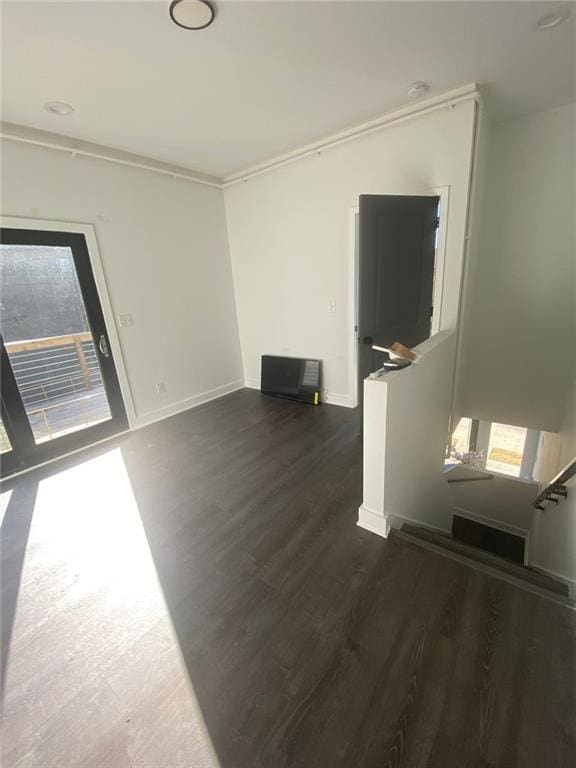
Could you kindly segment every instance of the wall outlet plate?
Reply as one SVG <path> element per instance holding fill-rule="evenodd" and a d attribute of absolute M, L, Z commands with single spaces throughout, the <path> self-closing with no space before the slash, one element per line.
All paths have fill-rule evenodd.
<path fill-rule="evenodd" d="M 119 321 L 120 327 L 130 327 L 134 325 L 134 321 L 133 316 L 131 313 L 119 314 Z"/>

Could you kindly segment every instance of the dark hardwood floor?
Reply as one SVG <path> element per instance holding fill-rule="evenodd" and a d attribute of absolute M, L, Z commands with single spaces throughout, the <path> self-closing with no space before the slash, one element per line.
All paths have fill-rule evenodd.
<path fill-rule="evenodd" d="M 5 489 L 2 558 L 4 768 L 133 767 L 312 768 L 572 768 L 576 763 L 575 612 L 398 539 L 381 539 L 355 526 L 361 495 L 361 448 L 354 411 L 327 406 L 312 408 L 244 390 L 133 433 L 58 466 L 25 475 Z"/>

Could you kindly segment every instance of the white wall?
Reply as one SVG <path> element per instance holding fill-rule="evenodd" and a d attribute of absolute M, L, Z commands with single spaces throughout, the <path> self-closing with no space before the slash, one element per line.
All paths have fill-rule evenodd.
<path fill-rule="evenodd" d="M 132 168 L 8 141 L 2 143 L 2 214 L 94 224 L 115 318 L 121 313 L 133 313 L 135 326 L 118 330 L 139 424 L 194 404 L 210 394 L 218 394 L 239 384 L 243 378 L 222 191 L 217 189 Z M 165 381 L 166 393 L 157 397 L 154 383 Z"/>
<path fill-rule="evenodd" d="M 555 431 L 561 428 L 573 354 L 576 347 L 574 329 L 574 272 L 576 260 L 574 236 L 576 205 L 574 190 L 576 147 L 576 104 L 491 126 L 487 176 L 481 208 L 481 225 L 474 230 L 473 254 L 462 340 L 463 355 L 460 359 L 459 409 L 462 414 L 484 420 Z"/>
<path fill-rule="evenodd" d="M 418 363 L 400 371 L 390 373 L 379 379 L 367 379 L 364 383 L 364 455 L 363 502 L 359 512 L 359 525 L 386 537 L 390 527 L 409 520 L 443 531 L 451 530 L 453 499 L 443 469 L 451 401 L 451 389 L 456 337 L 454 332 L 441 332 L 419 345 L 422 355 Z"/>
<path fill-rule="evenodd" d="M 324 361 L 324 382 L 332 401 L 351 404 L 349 344 L 349 211 L 358 204 L 359 194 L 418 194 L 443 186 L 450 186 L 443 321 L 443 329 L 456 326 L 475 107 L 470 101 L 381 130 L 325 151 L 318 157 L 303 159 L 226 188 L 225 199 L 245 375 L 249 384 L 258 385 L 260 356 L 265 353 L 318 357 Z M 336 313 L 329 312 L 330 301 L 336 301 Z"/>

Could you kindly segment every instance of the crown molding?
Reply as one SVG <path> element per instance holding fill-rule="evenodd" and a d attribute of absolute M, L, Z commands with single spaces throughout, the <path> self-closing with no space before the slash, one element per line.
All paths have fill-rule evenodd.
<path fill-rule="evenodd" d="M 482 104 L 480 93 L 475 82 L 381 115 L 366 122 L 348 128 L 264 161 L 222 178 L 201 173 L 189 168 L 168 163 L 107 146 L 84 141 L 70 137 L 25 126 L 4 122 L 0 123 L 0 138 L 69 153 L 73 156 L 82 156 L 129 166 L 220 189 L 230 186 L 304 158 L 318 155 L 331 148 L 381 130 L 387 127 L 446 108 L 454 108 L 458 104 L 472 99 Z"/>
<path fill-rule="evenodd" d="M 446 108 L 454 108 L 457 104 L 471 100 L 481 103 L 481 96 L 476 83 L 471 83 L 461 87 L 395 110 L 381 114 L 362 124 L 357 124 L 346 129 L 267 160 L 224 177 L 223 184 L 224 188 L 290 163 L 314 155 L 319 155 L 324 151 L 338 145 L 361 137 L 413 118 Z"/>
<path fill-rule="evenodd" d="M 5 140 L 20 142 L 69 153 L 73 156 L 83 156 L 138 168 L 144 170 L 217 188 L 222 188 L 222 179 L 197 172 L 186 167 L 174 165 L 103 145 L 93 143 L 25 126 L 3 122 L 0 125 L 0 137 Z"/>

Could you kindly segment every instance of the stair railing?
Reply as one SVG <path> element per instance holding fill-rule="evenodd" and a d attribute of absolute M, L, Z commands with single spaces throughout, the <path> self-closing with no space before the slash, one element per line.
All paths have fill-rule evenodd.
<path fill-rule="evenodd" d="M 566 484 L 576 473 L 576 457 L 574 457 L 546 486 L 537 497 L 533 503 L 534 508 L 542 511 L 546 509 L 544 502 L 551 502 L 555 504 L 559 503 L 559 497 L 567 498 L 568 490 Z"/>

